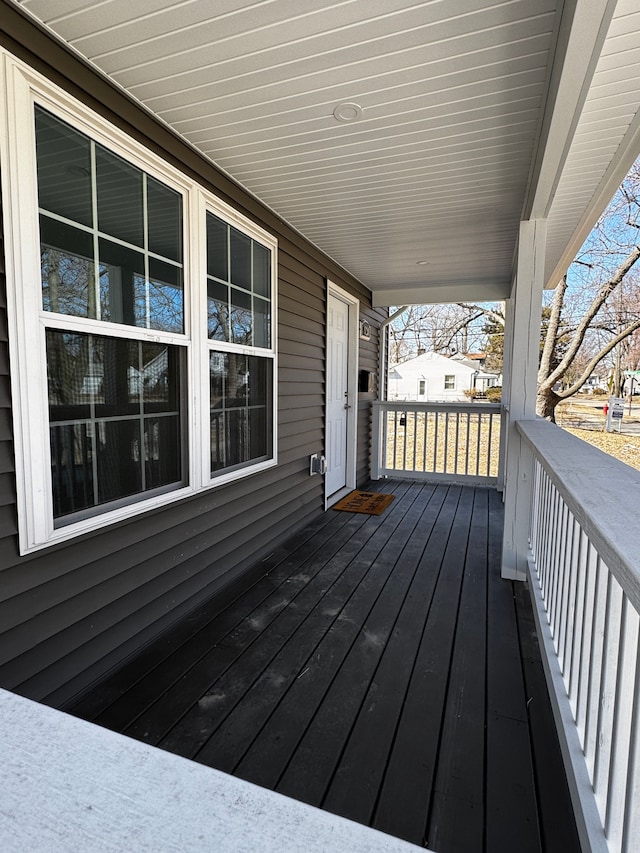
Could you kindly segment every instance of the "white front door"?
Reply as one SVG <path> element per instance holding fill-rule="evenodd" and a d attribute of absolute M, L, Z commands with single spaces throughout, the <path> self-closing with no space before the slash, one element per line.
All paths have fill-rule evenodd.
<path fill-rule="evenodd" d="M 328 295 L 327 310 L 326 437 L 325 451 L 327 470 L 325 478 L 325 493 L 328 500 L 355 486 L 355 472 L 353 462 L 355 455 L 355 435 L 356 401 L 353 343 L 350 333 L 357 315 L 357 305 L 344 299 L 330 291 Z"/>

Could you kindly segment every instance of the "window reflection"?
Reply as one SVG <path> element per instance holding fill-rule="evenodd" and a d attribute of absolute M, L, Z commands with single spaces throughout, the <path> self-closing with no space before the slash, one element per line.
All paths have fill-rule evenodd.
<path fill-rule="evenodd" d="M 181 402 L 181 362 L 183 354 L 180 348 L 154 343 L 47 330 L 47 355 L 54 517 L 59 518 L 166 485 L 182 483 L 184 479 L 181 444 L 182 407 Z"/>
<path fill-rule="evenodd" d="M 208 334 L 210 339 L 250 346 L 269 348 L 271 344 L 271 311 L 270 306 L 271 278 L 271 250 L 209 213 L 207 217 L 207 288 Z"/>
<path fill-rule="evenodd" d="M 262 357 L 214 352 L 210 354 L 210 383 L 211 475 L 221 470 L 245 465 L 268 457 L 271 453 L 272 439 L 270 417 L 273 361 Z"/>
<path fill-rule="evenodd" d="M 42 305 L 46 311 L 177 333 L 184 332 L 183 240 L 182 196 L 42 109 L 36 107 L 36 125 L 42 268 Z M 76 190 L 79 194 L 77 202 L 71 200 Z M 70 159 L 70 151 L 77 157 L 77 163 Z M 96 265 L 99 269 L 98 281 L 95 276 Z"/>

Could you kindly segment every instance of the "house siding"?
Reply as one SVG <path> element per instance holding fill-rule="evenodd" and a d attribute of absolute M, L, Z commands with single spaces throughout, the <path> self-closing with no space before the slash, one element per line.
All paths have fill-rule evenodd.
<path fill-rule="evenodd" d="M 142 515 L 24 557 L 19 556 L 10 390 L 4 251 L 0 255 L 0 685 L 34 699 L 64 708 L 90 685 L 213 595 L 231 595 L 235 583 L 259 575 L 259 562 L 290 535 L 324 510 L 323 478 L 308 476 L 309 454 L 324 451 L 324 425 L 326 281 L 328 277 L 360 299 L 361 313 L 373 326 L 371 342 L 360 341 L 359 368 L 377 371 L 377 325 L 385 313 L 371 308 L 369 291 L 167 130 L 0 0 L 4 16 L 0 44 L 98 111 L 278 238 L 278 466 Z M 372 394 L 359 394 L 357 467 L 359 483 L 368 477 Z"/>

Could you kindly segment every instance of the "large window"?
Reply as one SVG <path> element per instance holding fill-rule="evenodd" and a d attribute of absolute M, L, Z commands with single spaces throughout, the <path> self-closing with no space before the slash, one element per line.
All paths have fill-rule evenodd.
<path fill-rule="evenodd" d="M 45 327 L 53 514 L 55 526 L 96 513 L 101 507 L 159 489 L 185 484 L 184 423 L 184 347 L 153 343 L 137 329 L 184 332 L 182 196 L 40 107 L 35 106 L 35 127 L 43 321 Z M 62 315 L 105 324 L 103 335 L 88 333 L 97 323 L 78 324 L 72 329 L 50 328 L 50 315 Z M 111 322 L 133 327 L 130 338 L 108 336 Z"/>
<path fill-rule="evenodd" d="M 126 138 L 19 63 L 8 63 L 8 86 L 14 85 L 15 98 L 2 117 L 8 141 L 1 153 L 11 179 L 4 183 L 12 216 L 9 258 L 10 333 L 15 410 L 21 551 L 26 552 L 275 464 L 275 239 L 150 153 Z"/>
<path fill-rule="evenodd" d="M 241 466 L 269 457 L 272 451 L 272 438 L 269 434 L 273 380 L 273 361 L 267 354 L 271 346 L 271 277 L 270 251 L 262 245 L 211 213 L 207 213 L 207 309 L 210 358 L 211 448 L 211 473 L 213 477 L 218 471 Z M 227 351 L 221 351 L 218 342 L 228 343 Z"/>

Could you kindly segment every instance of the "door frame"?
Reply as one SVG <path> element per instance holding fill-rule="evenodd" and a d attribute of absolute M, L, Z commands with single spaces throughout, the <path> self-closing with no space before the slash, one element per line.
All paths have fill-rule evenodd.
<path fill-rule="evenodd" d="M 347 402 L 350 407 L 347 412 L 345 468 L 346 478 L 345 487 L 330 495 L 326 491 L 327 481 L 325 477 L 325 510 L 356 488 L 356 463 L 358 408 L 358 388 L 357 379 L 359 348 L 359 300 L 327 278 L 327 311 L 330 295 L 346 304 L 348 308 L 348 350 L 347 373 Z M 325 328 L 325 350 L 326 356 L 325 375 L 328 375 L 329 348 L 328 343 L 329 327 L 327 322 Z M 327 434 L 328 406 L 327 395 L 325 391 L 325 437 Z"/>

